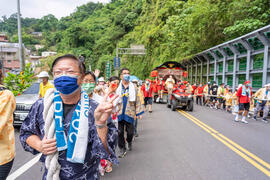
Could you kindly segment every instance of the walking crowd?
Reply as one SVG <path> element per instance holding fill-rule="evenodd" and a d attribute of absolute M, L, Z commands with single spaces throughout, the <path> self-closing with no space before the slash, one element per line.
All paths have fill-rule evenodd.
<path fill-rule="evenodd" d="M 234 121 L 239 123 L 239 119 L 243 123 L 248 124 L 247 117 L 252 117 L 252 119 L 257 121 L 258 114 L 263 117 L 262 120 L 263 122 L 268 123 L 267 117 L 269 112 L 270 100 L 270 84 L 266 84 L 263 88 L 261 88 L 253 94 L 251 85 L 249 80 L 246 80 L 243 84 L 239 84 L 237 88 L 233 92 L 229 85 L 225 85 L 222 83 L 218 86 L 216 82 L 208 82 L 206 85 L 200 84 L 199 85 L 195 84 L 192 85 L 192 93 L 197 104 L 202 106 L 203 105 L 217 110 L 221 109 L 233 114 L 234 114 Z"/>
<path fill-rule="evenodd" d="M 25 150 L 33 154 L 43 153 L 40 160 L 45 164 L 43 179 L 53 180 L 62 179 L 99 179 L 100 175 L 112 172 L 112 164 L 119 164 L 118 158 L 124 158 L 128 151 L 132 151 L 134 138 L 139 137 L 137 127 L 145 112 L 152 113 L 153 96 L 156 102 L 162 102 L 165 96 L 165 91 L 170 95 L 176 89 L 180 89 L 192 95 L 197 104 L 215 109 L 223 109 L 235 115 L 234 121 L 238 122 L 240 117 L 241 122 L 248 123 L 246 118 L 253 110 L 253 119 L 257 120 L 257 113 L 263 113 L 263 121 L 267 123 L 270 103 L 270 83 L 253 94 L 248 80 L 233 91 L 230 86 L 223 83 L 219 85 L 215 82 L 204 84 L 191 84 L 186 81 L 177 80 L 170 73 L 167 78 L 158 77 L 154 80 L 146 79 L 143 83 L 136 76 L 132 76 L 129 68 L 121 68 L 119 77 L 113 76 L 106 81 L 103 77 L 99 77 L 99 72 L 93 72 L 87 71 L 83 62 L 73 55 L 68 54 L 57 58 L 52 62 L 51 72 L 53 76 L 54 84 L 48 82 L 49 76 L 48 72 L 41 72 L 38 76 L 41 80 L 39 98 L 32 106 L 20 129 L 20 142 Z M 1 72 L 0 87 L 0 167 L 0 179 L 6 179 L 12 166 L 15 155 L 13 116 L 16 104 L 14 96 L 9 90 L 2 85 L 3 76 Z M 116 156 L 117 145 L 119 150 Z"/>
<path fill-rule="evenodd" d="M 138 137 L 137 126 L 148 105 L 149 113 L 152 113 L 152 92 L 153 88 L 148 78 L 144 83 L 135 76 L 131 76 L 129 68 L 121 68 L 119 77 L 115 76 L 110 77 L 106 83 L 104 77 L 99 77 L 99 72 L 94 73 L 86 70 L 84 63 L 73 55 L 69 54 L 56 58 L 52 64 L 51 71 L 54 83 L 52 84 L 48 81 L 49 77 L 48 72 L 41 72 L 37 77 L 41 80 L 40 87 L 39 98 L 32 106 L 28 115 L 22 123 L 20 131 L 20 141 L 25 151 L 35 154 L 42 153 L 41 160 L 44 164 L 44 172 L 43 179 L 99 179 L 99 176 L 112 171 L 112 164 L 119 164 L 118 158 L 124 158 L 128 151 L 132 151 L 134 137 Z M 15 141 L 13 123 L 13 115 L 16 105 L 15 98 L 11 91 L 4 87 L 2 81 L 0 83 L 0 142 L 1 146 L 0 165 L 0 179 L 6 179 L 11 169 L 15 155 Z M 119 149 L 118 155 L 116 155 L 117 145 Z"/>

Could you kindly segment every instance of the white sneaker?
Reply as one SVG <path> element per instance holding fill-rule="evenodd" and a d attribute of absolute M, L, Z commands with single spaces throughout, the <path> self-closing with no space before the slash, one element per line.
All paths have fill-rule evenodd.
<path fill-rule="evenodd" d="M 247 124 L 249 123 L 247 121 L 242 119 L 241 122 Z"/>
<path fill-rule="evenodd" d="M 239 122 L 238 118 L 235 117 L 234 120 L 235 122 Z"/>

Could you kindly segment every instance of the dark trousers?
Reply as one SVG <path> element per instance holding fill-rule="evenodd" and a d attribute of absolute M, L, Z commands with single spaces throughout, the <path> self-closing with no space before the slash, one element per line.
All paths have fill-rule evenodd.
<path fill-rule="evenodd" d="M 138 118 L 135 118 L 134 121 L 134 134 L 138 133 L 137 132 L 137 130 Z"/>
<path fill-rule="evenodd" d="M 127 138 L 126 139 L 128 143 L 131 143 L 133 138 L 134 132 L 134 125 L 131 123 L 126 122 L 126 121 L 123 120 L 118 123 L 118 145 L 120 149 L 126 149 L 125 144 L 124 130 L 126 130 L 127 134 Z"/>
<path fill-rule="evenodd" d="M 196 104 L 200 103 L 198 104 L 202 105 L 202 96 L 197 96 L 196 99 Z"/>
<path fill-rule="evenodd" d="M 13 163 L 14 160 L 11 161 L 5 164 L 1 165 L 0 166 L 0 180 L 6 180 L 7 177 L 12 167 Z"/>

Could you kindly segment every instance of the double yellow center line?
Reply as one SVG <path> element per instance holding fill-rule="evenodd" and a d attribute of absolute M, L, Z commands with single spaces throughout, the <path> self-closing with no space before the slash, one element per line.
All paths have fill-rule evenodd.
<path fill-rule="evenodd" d="M 193 116 L 182 110 L 178 110 L 178 112 L 193 122 L 211 135 L 240 156 L 264 173 L 266 175 L 270 177 L 270 164 L 262 160 L 262 159 L 255 155 L 250 152 L 236 143 L 220 133 L 207 125 Z"/>

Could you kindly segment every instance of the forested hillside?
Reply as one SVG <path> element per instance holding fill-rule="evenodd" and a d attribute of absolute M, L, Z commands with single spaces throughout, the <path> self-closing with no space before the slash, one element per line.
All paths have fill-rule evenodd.
<path fill-rule="evenodd" d="M 147 56 L 122 56 L 122 64 L 130 68 L 132 73 L 142 78 L 149 76 L 150 71 L 156 66 L 163 62 L 170 60 L 180 61 L 206 49 L 264 26 L 270 23 L 270 0 L 190 0 L 186 1 L 180 0 L 112 0 L 111 3 L 104 5 L 100 3 L 91 3 L 78 7 L 76 11 L 70 15 L 59 20 L 52 15 L 45 16 L 41 19 L 26 18 L 22 20 L 23 32 L 23 40 L 26 45 L 31 45 L 40 43 L 45 45 L 44 50 L 53 50 L 64 53 L 73 53 L 77 55 L 85 55 L 87 64 L 91 64 L 93 68 L 105 69 L 105 62 L 109 60 L 112 62 L 116 52 L 116 47 L 128 47 L 132 44 L 144 44 L 147 50 Z M 16 28 L 16 20 L 11 16 L 0 21 L 0 31 L 8 31 L 11 41 L 17 41 Z M 43 39 L 36 39 L 28 34 L 34 31 L 43 31 Z"/>

